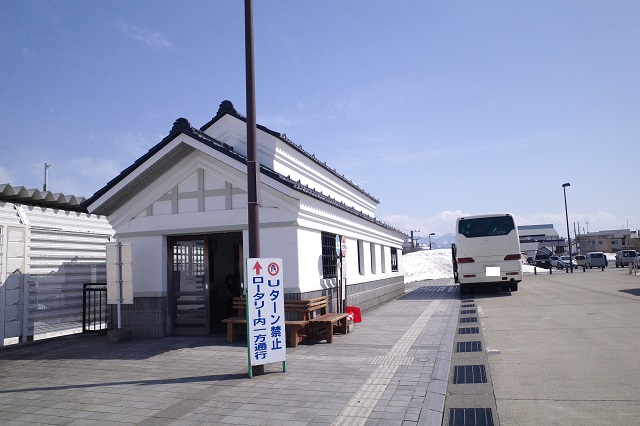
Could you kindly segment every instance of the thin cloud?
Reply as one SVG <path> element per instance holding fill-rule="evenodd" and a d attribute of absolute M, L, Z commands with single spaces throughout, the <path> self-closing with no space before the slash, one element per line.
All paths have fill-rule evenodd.
<path fill-rule="evenodd" d="M 13 174 L 9 171 L 3 167 L 0 167 L 0 184 L 8 183 L 10 184 L 19 185 L 13 181 L 12 182 L 13 176 Z"/>
<path fill-rule="evenodd" d="M 160 50 L 163 49 L 173 49 L 174 44 L 162 34 L 151 30 L 134 26 L 121 22 L 117 24 L 121 31 L 129 37 L 141 42 L 151 48 Z"/>

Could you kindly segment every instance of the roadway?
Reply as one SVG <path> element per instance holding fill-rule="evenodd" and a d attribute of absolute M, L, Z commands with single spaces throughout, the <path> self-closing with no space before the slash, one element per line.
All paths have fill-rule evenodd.
<path fill-rule="evenodd" d="M 478 395 L 467 399 L 468 407 L 480 406 L 495 407 L 494 424 L 504 426 L 549 425 L 640 425 L 640 275 L 629 275 L 628 269 L 609 268 L 604 271 L 596 269 L 571 273 L 555 272 L 551 275 L 526 276 L 517 293 L 508 293 L 485 291 L 462 296 L 476 304 L 484 347 L 483 355 L 487 363 L 489 379 L 482 392 L 473 391 L 475 385 L 448 385 L 447 407 L 460 406 L 461 394 L 484 394 L 485 401 L 478 401 Z M 454 356 L 452 363 L 465 363 Z"/>

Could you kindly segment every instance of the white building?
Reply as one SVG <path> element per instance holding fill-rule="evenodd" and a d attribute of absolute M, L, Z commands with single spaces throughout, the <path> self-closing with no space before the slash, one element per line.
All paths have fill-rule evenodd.
<path fill-rule="evenodd" d="M 179 333 L 209 334 L 220 326 L 220 320 L 232 315 L 231 297 L 240 294 L 244 275 L 244 259 L 248 257 L 247 200 L 246 122 L 229 101 L 223 101 L 215 117 L 198 131 L 183 118 L 177 120 L 168 136 L 83 204 L 93 214 L 106 215 L 120 241 L 132 243 L 133 286 L 134 303 L 123 308 L 123 328 L 132 330 L 134 337 L 157 336 Z M 375 219 L 375 212 L 379 201 L 337 172 L 277 132 L 258 125 L 257 139 L 259 164 L 261 257 L 283 258 L 285 297 L 302 299 L 328 294 L 335 310 L 337 289 L 335 248 L 337 235 L 346 237 L 346 283 L 347 303 L 365 310 L 404 294 L 404 281 L 401 256 L 405 234 Z"/>
<path fill-rule="evenodd" d="M 520 241 L 521 251 L 527 256 L 534 257 L 538 251 L 543 251 L 552 254 L 563 254 L 566 243 L 564 239 L 560 237 L 558 233 L 554 228 L 553 224 L 541 224 L 537 225 L 528 225 L 518 226 L 518 230 Z"/>
<path fill-rule="evenodd" d="M 0 346 L 25 341 L 79 332 L 82 326 L 83 294 L 83 284 L 105 282 L 106 276 L 105 262 L 106 254 L 106 243 L 115 234 L 104 216 L 88 214 L 81 205 L 84 198 L 6 184 L 0 184 Z"/>

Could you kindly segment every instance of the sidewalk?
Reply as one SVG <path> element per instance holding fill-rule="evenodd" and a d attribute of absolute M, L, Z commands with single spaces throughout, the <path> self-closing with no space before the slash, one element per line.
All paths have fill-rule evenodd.
<path fill-rule="evenodd" d="M 264 375 L 248 378 L 246 347 L 241 344 L 226 344 L 224 336 L 206 337 L 172 337 L 155 340 L 140 340 L 116 344 L 108 344 L 105 336 L 72 336 L 23 346 L 0 349 L 0 421 L 3 425 L 50 424 L 78 425 L 93 424 L 192 425 L 200 424 L 279 425 L 440 425 L 449 373 L 451 353 L 460 303 L 457 290 L 450 279 L 407 284 L 407 295 L 363 314 L 363 322 L 356 325 L 353 332 L 345 336 L 337 335 L 332 344 L 319 343 L 287 349 L 287 372 L 282 372 L 282 363 L 267 364 Z"/>

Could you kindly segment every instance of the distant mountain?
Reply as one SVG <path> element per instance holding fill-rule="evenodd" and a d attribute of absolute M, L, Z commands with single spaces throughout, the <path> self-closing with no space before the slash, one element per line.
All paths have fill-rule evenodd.
<path fill-rule="evenodd" d="M 431 236 L 431 243 L 432 249 L 446 248 L 450 248 L 451 244 L 455 243 L 455 234 L 450 233 L 443 235 L 437 235 Z M 418 243 L 421 249 L 429 249 L 429 237 L 424 237 L 420 236 L 418 239 Z"/>

